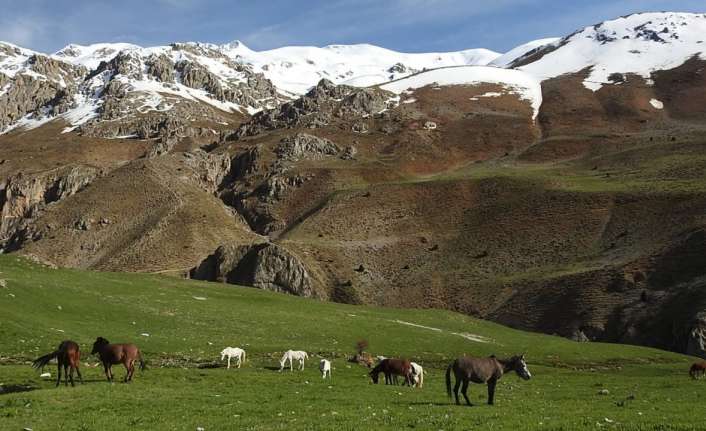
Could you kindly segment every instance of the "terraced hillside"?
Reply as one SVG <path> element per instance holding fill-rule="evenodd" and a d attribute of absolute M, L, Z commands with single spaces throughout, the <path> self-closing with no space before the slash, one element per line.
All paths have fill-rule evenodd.
<path fill-rule="evenodd" d="M 501 429 L 700 429 L 704 416 L 695 406 L 705 396 L 706 386 L 686 376 L 692 358 L 649 348 L 597 343 L 578 343 L 561 338 L 515 330 L 447 311 L 390 309 L 329 303 L 247 288 L 181 280 L 163 276 L 53 269 L 12 256 L 0 256 L 0 311 L 3 317 L 0 329 L 0 415 L 3 429 L 52 429 L 59 423 L 65 429 L 232 429 L 356 429 L 362 425 L 377 429 L 466 429 L 477 426 Z M 504 376 L 498 388 L 495 407 L 484 405 L 485 389 L 472 385 L 469 393 L 476 407 L 454 406 L 446 396 L 443 375 L 446 365 L 458 355 L 508 355 L 525 351 L 533 378 L 525 382 L 513 375 Z M 364 367 L 346 362 L 358 339 L 368 339 L 371 354 L 408 357 L 422 364 L 428 372 L 423 389 L 370 384 Z M 148 370 L 137 374 L 132 384 L 107 384 L 89 353 L 92 342 L 98 334 L 116 342 L 136 342 L 148 360 Z M 78 341 L 83 351 L 83 386 L 54 388 L 52 379 L 41 379 L 28 361 L 55 348 L 66 337 Z M 312 357 L 304 372 L 277 373 L 279 355 L 289 348 L 307 350 Z M 228 345 L 245 347 L 250 357 L 242 369 L 226 370 L 219 360 L 219 350 Z M 333 379 L 323 382 L 315 367 L 319 356 L 333 360 Z"/>

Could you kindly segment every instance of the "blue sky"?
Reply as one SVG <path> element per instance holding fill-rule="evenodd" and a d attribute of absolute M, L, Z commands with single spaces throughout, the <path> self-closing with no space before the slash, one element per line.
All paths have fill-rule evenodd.
<path fill-rule="evenodd" d="M 370 43 L 405 52 L 446 51 L 483 47 L 502 52 L 527 41 L 539 38 L 565 35 L 579 28 L 622 15 L 640 11 L 671 11 L 706 12 L 706 0 L 308 0 L 16 0 L 0 0 L 0 39 L 43 52 L 54 52 L 69 43 L 129 42 L 145 46 L 165 44 L 177 41 L 197 41 L 222 43 L 237 39 L 258 50 L 288 45 L 312 45 Z"/>

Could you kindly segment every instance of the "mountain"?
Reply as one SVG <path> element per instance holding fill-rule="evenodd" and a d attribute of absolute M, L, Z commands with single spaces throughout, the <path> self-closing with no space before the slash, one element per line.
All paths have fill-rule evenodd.
<path fill-rule="evenodd" d="M 425 70 L 442 67 L 468 65 L 486 65 L 501 55 L 487 49 L 473 49 L 456 52 L 411 54 L 397 52 L 368 44 L 350 45 L 332 45 L 321 48 L 315 47 L 286 47 L 260 52 L 252 51 L 239 41 L 221 47 L 222 51 L 232 58 L 253 66 L 254 70 L 261 72 L 278 88 L 297 95 L 302 95 L 322 79 L 327 79 L 336 84 L 343 84 L 357 86 L 369 86 L 379 84 Z"/>
<path fill-rule="evenodd" d="M 0 51 L 0 211 L 0 244 L 4 252 L 18 252 L 55 265 L 115 271 L 155 272 L 254 287 L 341 302 L 392 306 L 446 308 L 520 328 L 585 340 L 637 343 L 706 356 L 706 222 L 706 147 L 706 65 L 701 38 L 705 15 L 646 12 L 585 28 L 564 38 L 529 42 L 503 55 L 475 50 L 441 54 L 401 54 L 368 45 L 284 48 L 257 53 L 238 43 L 223 45 L 188 43 L 146 48 L 123 44 L 72 45 L 48 56 L 3 43 Z"/>
<path fill-rule="evenodd" d="M 590 26 L 567 37 L 541 48 L 534 54 L 537 58 L 519 68 L 543 79 L 553 78 L 568 73 L 577 73 L 590 67 L 590 72 L 584 81 L 586 87 L 593 90 L 599 90 L 603 85 L 615 82 L 616 75 L 633 74 L 649 80 L 654 71 L 674 69 L 693 57 L 706 59 L 704 44 L 706 40 L 706 15 L 682 13 L 646 13 L 632 15 Z"/>

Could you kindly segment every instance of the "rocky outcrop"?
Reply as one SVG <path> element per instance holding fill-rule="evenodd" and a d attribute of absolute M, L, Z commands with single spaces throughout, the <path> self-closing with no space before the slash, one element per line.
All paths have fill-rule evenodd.
<path fill-rule="evenodd" d="M 320 138 L 309 134 L 299 133 L 298 134 L 282 139 L 275 151 L 278 157 L 282 159 L 293 160 L 305 159 L 318 160 L 327 156 L 335 156 L 341 151 L 339 147 L 328 139 Z"/>
<path fill-rule="evenodd" d="M 76 193 L 85 187 L 99 175 L 98 170 L 92 167 L 80 166 L 62 168 L 39 174 L 27 175 L 19 174 L 8 179 L 4 184 L 0 184 L 0 214 L 2 218 L 0 222 L 0 248 L 8 250 L 14 249 L 26 239 L 32 236 L 29 225 L 32 219 L 36 218 L 40 211 L 47 205 L 65 198 Z"/>
<path fill-rule="evenodd" d="M 293 127 L 316 128 L 328 125 L 336 118 L 344 118 L 348 120 L 352 117 L 367 117 L 378 113 L 388 107 L 388 102 L 394 97 L 392 93 L 376 88 L 357 88 L 344 85 L 337 85 L 323 78 L 316 86 L 303 96 L 291 102 L 286 103 L 275 109 L 259 112 L 248 122 L 241 125 L 234 135 L 235 139 L 249 136 L 253 136 L 268 130 Z"/>
<path fill-rule="evenodd" d="M 230 172 L 231 168 L 231 160 L 227 153 L 219 154 L 208 153 L 202 150 L 194 150 L 194 151 L 183 153 L 182 158 L 183 163 L 193 172 L 193 178 L 202 188 L 210 193 L 215 193 L 223 181 Z"/>
<path fill-rule="evenodd" d="M 700 357 L 706 359 L 706 311 L 703 311 L 696 314 L 690 323 L 687 329 L 685 352 L 688 355 Z"/>
<path fill-rule="evenodd" d="M 159 55 L 151 55 L 146 61 L 147 73 L 163 83 L 173 83 L 175 80 L 175 69 L 171 60 L 164 53 Z"/>
<path fill-rule="evenodd" d="M 84 68 L 75 66 L 41 55 L 34 54 L 26 60 L 26 70 L 20 72 L 11 77 L 0 73 L 0 131 L 29 114 L 33 114 L 35 118 L 47 115 L 57 115 L 65 112 L 73 105 L 73 97 L 79 82 L 86 73 Z"/>
<path fill-rule="evenodd" d="M 262 289 L 308 297 L 318 297 L 312 278 L 301 260 L 281 246 L 270 243 L 263 243 L 251 245 L 225 245 L 220 247 L 197 267 L 192 270 L 190 276 L 195 279 L 213 281 L 250 286 Z"/>

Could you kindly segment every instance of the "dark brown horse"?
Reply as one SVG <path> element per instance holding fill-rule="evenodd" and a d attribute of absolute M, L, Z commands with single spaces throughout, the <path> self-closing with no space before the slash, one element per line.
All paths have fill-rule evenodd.
<path fill-rule="evenodd" d="M 461 391 L 468 405 L 472 406 L 467 394 L 469 382 L 483 384 L 487 384 L 488 390 L 488 404 L 494 404 L 494 395 L 497 382 L 505 373 L 515 371 L 519 376 L 525 380 L 529 380 L 531 376 L 524 359 L 524 355 L 519 356 L 514 356 L 508 359 L 499 359 L 493 356 L 486 358 L 463 357 L 456 359 L 453 363 L 448 366 L 446 373 L 446 383 L 448 396 L 451 397 L 451 381 L 450 374 L 453 369 L 456 381 L 454 388 L 454 392 L 456 404 L 460 404 L 458 395 L 459 387 L 462 383 Z"/>
<path fill-rule="evenodd" d="M 693 379 L 697 379 L 706 375 L 706 362 L 699 362 L 693 364 L 690 369 L 689 374 Z"/>
<path fill-rule="evenodd" d="M 386 358 L 381 361 L 373 368 L 369 374 L 373 382 L 377 385 L 380 372 L 385 374 L 385 384 L 393 384 L 393 377 L 398 376 L 404 377 L 406 383 L 410 384 L 412 379 L 411 375 L 412 369 L 410 361 L 401 359 L 390 359 Z"/>
<path fill-rule="evenodd" d="M 66 340 L 61 342 L 57 349 L 53 352 L 38 358 L 33 362 L 33 367 L 37 369 L 42 368 L 53 359 L 56 358 L 58 363 L 57 378 L 56 386 L 59 386 L 61 379 L 61 370 L 64 369 L 65 386 L 68 385 L 69 378 L 72 386 L 75 386 L 73 375 L 74 371 L 76 371 L 79 381 L 83 383 L 82 377 L 79 369 L 80 361 L 80 350 L 77 342 Z"/>
<path fill-rule="evenodd" d="M 128 382 L 132 380 L 135 368 L 135 361 L 139 359 L 140 365 L 140 371 L 144 370 L 146 366 L 139 349 L 135 344 L 112 344 L 103 337 L 98 337 L 93 345 L 92 354 L 98 354 L 104 368 L 105 374 L 109 382 L 113 381 L 112 365 L 121 363 L 126 367 L 127 373 L 123 382 Z"/>

